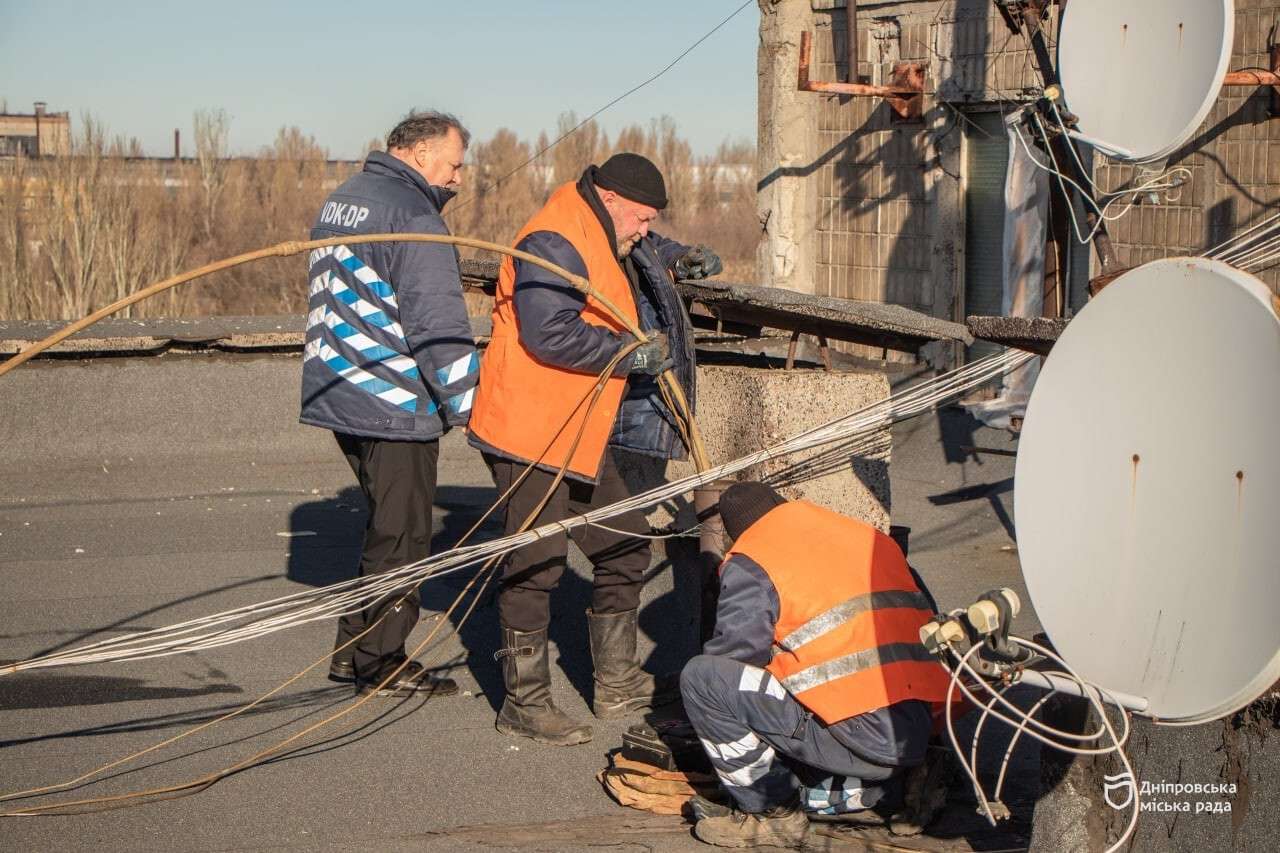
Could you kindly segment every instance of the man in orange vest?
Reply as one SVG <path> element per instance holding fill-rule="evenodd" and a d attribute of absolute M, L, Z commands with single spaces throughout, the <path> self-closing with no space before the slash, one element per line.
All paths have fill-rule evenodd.
<path fill-rule="evenodd" d="M 743 482 L 726 489 L 719 506 L 726 533 L 734 543 L 722 565 L 715 635 L 680 674 L 685 709 L 736 808 L 702 816 L 694 828 L 698 839 L 720 846 L 799 846 L 808 830 L 805 809 L 831 814 L 873 807 L 896 771 L 923 763 L 932 728 L 932 708 L 944 700 L 949 675 L 919 642 L 918 629 L 934 614 L 932 605 L 893 539 L 870 526 L 803 501 L 787 501 L 762 483 Z"/>
<path fill-rule="evenodd" d="M 672 277 L 694 278 L 719 272 L 720 260 L 705 247 L 691 248 L 649 232 L 650 225 L 667 203 L 664 179 L 654 164 L 638 154 L 622 153 L 586 170 L 579 181 L 560 186 L 518 234 L 516 247 L 586 277 L 600 294 L 648 335 L 646 342 L 624 356 L 623 348 L 636 342 L 616 316 L 593 297 L 583 295 L 558 276 L 531 264 L 506 259 L 501 267 L 495 301 L 492 338 L 482 363 L 468 440 L 483 452 L 501 495 L 517 483 L 506 505 L 506 534 L 514 533 L 537 510 L 536 526 L 579 514 L 630 497 L 613 455 L 619 449 L 665 459 L 684 456 L 674 414 L 665 406 L 656 379 L 670 366 L 691 402 L 694 395 L 694 353 L 688 319 Z M 538 540 L 508 557 L 499 596 L 505 700 L 497 719 L 498 730 L 557 746 L 588 742 L 593 731 L 556 708 L 551 698 L 548 658 L 549 597 L 566 567 L 568 539 L 562 534 Z M 586 617 L 595 676 L 592 711 L 601 718 L 653 705 L 658 694 L 676 695 L 674 679 L 662 689 L 637 663 L 637 613 L 643 576 L 651 563 L 646 516 L 636 511 L 611 519 L 608 526 L 578 527 L 572 537 L 594 566 L 592 606 Z M 563 469 L 566 478 L 551 490 L 556 474 Z"/>

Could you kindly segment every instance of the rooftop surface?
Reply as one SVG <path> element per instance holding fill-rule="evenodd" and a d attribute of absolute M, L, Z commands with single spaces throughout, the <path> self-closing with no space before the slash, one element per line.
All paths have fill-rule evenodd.
<path fill-rule="evenodd" d="M 327 433 L 296 425 L 297 357 L 173 353 L 159 357 L 33 362 L 0 380 L 0 567 L 9 583 L 0 603 L 0 659 L 19 659 L 143 628 L 157 627 L 348 577 L 358 554 L 365 509 L 350 472 Z M 275 756 L 192 796 L 90 814 L 0 820 L 0 848 L 18 850 L 170 850 L 330 849 L 437 850 L 480 849 L 583 850 L 600 846 L 667 851 L 704 850 L 681 821 L 620 808 L 594 779 L 633 718 L 596 722 L 592 743 L 562 750 L 504 737 L 492 725 L 501 693 L 494 608 L 483 605 L 459 635 L 449 633 L 424 659 L 429 666 L 452 666 L 465 695 L 428 702 L 378 699 Z M 219 650 L 131 663 L 43 670 L 0 678 L 0 789 L 6 792 L 65 781 L 231 711 L 322 659 L 333 640 L 333 625 L 324 620 Z M 978 428 L 965 414 L 950 410 L 896 427 L 892 472 L 894 523 L 912 526 L 911 557 L 945 607 L 966 604 L 986 588 L 1022 585 L 1011 537 L 1012 459 L 962 452 L 963 446 L 1013 447 L 1006 434 Z M 322 664 L 254 709 L 60 795 L 66 799 L 123 793 L 175 783 L 228 766 L 351 704 L 352 690 L 325 680 Z M 555 701 L 575 715 L 587 717 L 590 673 L 583 613 L 589 601 L 589 572 L 578 553 L 553 602 Z M 640 619 L 649 669 L 676 669 L 694 650 L 693 582 L 656 561 Z M 496 496 L 482 459 L 454 432 L 441 444 L 436 547 L 447 548 Z M 446 578 L 427 584 L 419 640 L 466 578 Z M 1034 631 L 1034 615 L 1024 613 L 1015 629 Z"/>

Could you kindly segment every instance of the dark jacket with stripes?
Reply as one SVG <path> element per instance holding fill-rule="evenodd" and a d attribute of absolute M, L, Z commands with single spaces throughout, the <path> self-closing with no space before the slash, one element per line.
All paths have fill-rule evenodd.
<path fill-rule="evenodd" d="M 746 555 L 734 554 L 722 565 L 715 635 L 704 647 L 703 654 L 721 656 L 762 668 L 772 660 L 776 625 L 781 609 L 777 590 L 764 569 Z M 932 725 L 930 706 L 925 702 L 909 700 L 843 720 L 828 727 L 834 738 L 862 759 L 882 766 L 907 767 L 923 763 Z"/>
<path fill-rule="evenodd" d="M 516 260 L 514 296 L 521 343 L 538 361 L 577 372 L 599 373 L 631 336 L 618 334 L 605 327 L 588 324 L 581 317 L 586 298 L 553 272 Z M 668 336 L 675 372 L 693 408 L 696 396 L 693 338 L 687 314 L 668 271 L 689 247 L 652 232 L 635 245 L 628 257 L 620 262 L 631 284 L 640 328 L 646 332 L 661 331 Z M 683 459 L 686 451 L 677 432 L 674 417 L 662 399 L 656 380 L 643 374 L 632 374 L 619 409 L 608 446 L 665 459 Z M 526 236 L 516 248 L 550 261 L 580 276 L 588 274 L 583 259 L 565 237 L 552 231 L 537 231 Z M 612 222 L 595 193 L 591 166 L 579 181 L 578 191 L 595 212 L 610 243 L 616 242 Z M 504 455 L 472 435 L 469 441 L 486 452 Z M 627 374 L 634 357 L 627 358 L 618 366 L 618 374 Z"/>
<path fill-rule="evenodd" d="M 347 245 L 315 250 L 310 254 L 308 320 L 303 364 L 301 422 L 344 433 L 393 440 L 431 440 L 468 421 L 478 373 L 478 359 L 461 288 L 456 248 L 434 243 L 389 242 Z M 429 184 L 404 162 L 382 152 L 370 153 L 362 171 L 342 184 L 326 201 L 310 234 L 313 239 L 385 232 L 448 234 L 440 213 L 452 192 Z"/>

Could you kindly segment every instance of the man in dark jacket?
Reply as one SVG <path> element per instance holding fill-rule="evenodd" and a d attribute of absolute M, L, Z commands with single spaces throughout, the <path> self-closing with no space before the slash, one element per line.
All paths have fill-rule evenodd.
<path fill-rule="evenodd" d="M 469 440 L 484 453 L 501 494 L 513 486 L 529 464 L 537 463 L 527 478 L 515 486 L 506 507 L 506 533 L 514 533 L 551 492 L 536 521 L 541 525 L 626 499 L 631 492 L 619 473 L 614 453 L 621 449 L 666 459 L 684 455 L 674 416 L 662 399 L 656 377 L 670 365 L 692 403 L 695 377 L 692 332 L 671 276 L 699 277 L 720 271 L 720 261 L 709 249 L 688 247 L 648 231 L 667 200 L 664 179 L 655 165 L 641 155 L 622 153 L 586 170 L 577 184 L 562 185 L 522 231 L 516 247 L 588 278 L 596 289 L 634 317 L 648 340 L 616 365 L 601 403 L 584 415 L 579 396 L 633 338 L 593 302 L 557 276 L 529 263 L 507 264 L 500 276 L 494 315 L 494 336 L 484 365 Z M 557 746 L 588 742 L 593 730 L 559 710 L 551 700 L 547 647 L 549 596 L 567 565 L 567 536 L 548 536 L 509 555 L 499 599 L 506 698 L 497 720 L 499 730 Z M 651 560 L 644 513 L 634 511 L 612 519 L 607 527 L 582 527 L 571 535 L 594 566 L 593 600 L 587 618 L 595 672 L 592 711 L 601 718 L 652 705 L 659 690 L 653 676 L 640 671 L 637 659 L 637 614 L 642 580 Z M 563 466 L 567 478 L 551 491 L 555 475 Z"/>
<path fill-rule="evenodd" d="M 387 242 L 323 248 L 311 252 L 308 324 L 303 365 L 301 422 L 332 430 L 367 499 L 369 512 L 359 570 L 362 577 L 395 569 L 429 556 L 440 436 L 453 426 L 464 426 L 469 418 L 478 372 L 478 360 L 463 297 L 455 247 L 439 243 Z M 440 212 L 457 188 L 469 135 L 456 118 L 441 112 L 410 113 L 387 137 L 387 152 L 371 152 L 362 171 L 345 182 L 326 201 L 310 234 L 315 239 L 390 232 L 448 234 Z M 419 596 L 417 589 L 391 595 L 341 619 L 329 676 L 339 681 L 355 681 L 360 692 L 370 692 L 406 659 L 405 640 L 418 620 Z M 410 662 L 381 692 L 386 695 L 457 693 L 453 680 L 428 678 L 418 663 Z"/>
<path fill-rule="evenodd" d="M 701 817 L 694 829 L 698 838 L 723 847 L 799 846 L 808 830 L 805 810 L 830 816 L 873 807 L 883 794 L 883 784 L 902 769 L 923 763 L 932 728 L 932 704 L 944 698 L 948 676 L 918 641 L 918 628 L 932 616 L 931 600 L 892 539 L 867 525 L 802 501 L 788 502 L 765 484 L 744 481 L 725 490 L 719 506 L 726 533 L 734 544 L 721 568 L 721 588 L 714 636 L 681 673 L 681 687 L 687 714 L 735 808 Z M 797 780 L 805 802 L 797 801 Z"/>

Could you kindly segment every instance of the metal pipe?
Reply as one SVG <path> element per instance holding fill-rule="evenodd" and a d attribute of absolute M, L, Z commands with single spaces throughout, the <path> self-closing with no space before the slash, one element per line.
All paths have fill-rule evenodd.
<path fill-rule="evenodd" d="M 1114 691 L 1099 692 L 1096 688 L 1092 688 L 1092 694 L 1086 694 L 1078 683 L 1072 679 L 1031 670 L 1022 670 L 1014 681 L 1069 695 L 1087 698 L 1091 695 L 1103 702 L 1112 702 L 1136 713 L 1145 713 L 1150 705 L 1146 698 L 1133 696 L 1125 693 Z"/>
<path fill-rule="evenodd" d="M 810 79 L 810 69 L 812 45 L 812 33 L 804 32 L 801 36 L 799 56 L 798 89 L 803 91 L 836 94 L 872 96 L 890 98 L 918 95 L 924 91 L 922 87 L 911 88 L 907 87 L 883 86 L 855 83 L 843 83 L 814 81 Z"/>
<path fill-rule="evenodd" d="M 846 38 L 847 82 L 851 84 L 860 84 L 860 77 L 858 73 L 859 63 L 859 48 L 857 14 L 858 10 L 857 0 L 846 0 Z"/>
<path fill-rule="evenodd" d="M 1224 77 L 1223 86 L 1246 86 L 1250 87 L 1267 86 L 1280 86 L 1280 73 L 1252 70 L 1228 72 Z"/>

